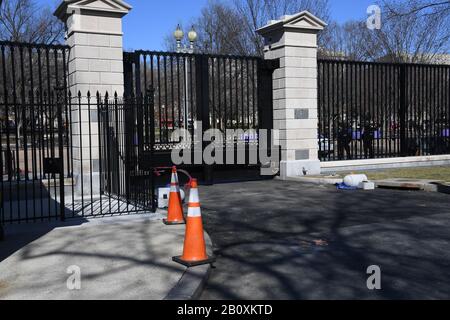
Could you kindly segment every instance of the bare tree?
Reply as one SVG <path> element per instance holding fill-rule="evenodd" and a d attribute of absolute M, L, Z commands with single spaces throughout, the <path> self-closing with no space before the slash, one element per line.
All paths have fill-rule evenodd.
<path fill-rule="evenodd" d="M 263 51 L 263 39 L 255 33 L 255 30 L 267 24 L 269 20 L 279 19 L 282 15 L 293 14 L 303 10 L 307 10 L 325 20 L 329 20 L 329 7 L 328 0 L 234 0 L 234 2 L 225 2 L 218 0 L 209 0 L 198 18 L 192 22 L 199 34 L 198 49 L 203 52 L 211 52 L 223 54 L 254 55 L 262 55 Z M 173 38 L 171 35 L 166 38 L 166 47 L 169 49 L 174 49 L 174 43 Z"/>
<path fill-rule="evenodd" d="M 364 60 L 370 60 L 370 57 L 368 53 L 375 50 L 369 48 L 373 44 L 363 43 L 362 40 L 365 37 L 366 27 L 364 22 L 358 21 L 349 21 L 342 24 L 334 22 L 330 23 L 327 28 L 327 31 L 322 34 L 321 42 L 318 53 L 320 58 L 341 60 L 339 59 Z"/>
<path fill-rule="evenodd" d="M 240 55 L 249 54 L 249 45 L 246 36 L 246 30 L 244 25 L 245 21 L 242 16 L 231 7 L 221 2 L 215 1 L 210 1 L 207 6 L 203 9 L 200 18 L 196 19 L 195 26 L 199 33 L 198 46 L 199 50 L 203 52 L 223 53 Z"/>
<path fill-rule="evenodd" d="M 51 44 L 61 42 L 64 34 L 64 26 L 57 18 L 53 16 L 51 9 L 47 7 L 42 8 L 36 4 L 34 0 L 8 0 L 0 5 L 0 39 L 19 42 L 31 42 Z"/>
<path fill-rule="evenodd" d="M 366 21 L 353 21 L 340 25 L 334 24 L 330 26 L 326 41 L 322 41 L 321 56 L 336 58 L 348 58 L 357 60 L 397 62 L 428 63 L 445 63 L 446 61 L 441 58 L 448 54 L 450 49 L 450 20 L 449 11 L 441 5 L 436 5 L 426 9 L 422 0 L 403 1 L 391 0 L 385 0 L 380 4 L 382 11 L 382 25 L 380 30 L 369 30 L 366 25 Z"/>
<path fill-rule="evenodd" d="M 269 20 L 276 20 L 285 15 L 294 14 L 303 10 L 307 10 L 325 21 L 330 21 L 330 15 L 329 4 L 328 0 L 234 0 L 235 9 L 239 14 L 242 17 L 245 29 L 245 34 L 252 53 L 262 55 L 264 46 L 262 37 L 256 34 L 255 30 L 267 24 Z M 318 42 L 321 42 L 320 37 Z"/>
<path fill-rule="evenodd" d="M 398 62 L 417 62 L 428 63 L 439 62 L 438 55 L 450 52 L 450 11 L 437 3 L 427 8 L 424 0 L 414 0 L 406 2 L 394 0 L 388 1 L 384 1 L 382 5 L 383 19 L 382 29 L 374 32 L 366 32 L 366 36 L 369 41 L 377 51 L 370 53 L 372 59 L 379 59 L 387 56 L 389 61 Z"/>
<path fill-rule="evenodd" d="M 401 16 L 412 15 L 417 13 L 425 15 L 433 15 L 445 13 L 450 14 L 450 1 L 448 0 L 434 1 L 436 0 L 419 0 L 413 1 L 405 8 L 397 8 L 391 5 L 391 1 L 383 0 L 384 6 L 390 11 L 393 16 Z"/>

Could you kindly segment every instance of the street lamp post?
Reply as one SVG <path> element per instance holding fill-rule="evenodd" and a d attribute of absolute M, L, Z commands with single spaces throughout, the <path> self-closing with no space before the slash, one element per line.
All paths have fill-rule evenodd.
<path fill-rule="evenodd" d="M 179 24 L 174 33 L 174 37 L 176 41 L 177 45 L 177 53 L 192 54 L 194 53 L 194 44 L 198 37 L 194 27 L 190 30 L 188 34 L 189 46 L 182 45 L 182 40 L 184 37 L 184 33 Z M 184 115 L 184 124 L 185 132 L 189 130 L 188 122 L 189 118 L 188 119 L 189 107 L 189 69 L 188 58 L 186 55 L 184 58 L 185 69 L 184 67 L 185 75 L 184 74 L 185 81 L 185 92 Z M 187 137 L 184 137 L 185 142 Z"/>

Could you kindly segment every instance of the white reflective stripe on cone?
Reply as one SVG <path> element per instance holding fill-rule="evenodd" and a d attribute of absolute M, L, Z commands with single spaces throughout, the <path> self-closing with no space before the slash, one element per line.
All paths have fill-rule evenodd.
<path fill-rule="evenodd" d="M 189 201 L 191 203 L 196 203 L 200 202 L 199 200 L 199 196 L 198 189 L 196 188 L 194 188 L 190 190 Z"/>
<path fill-rule="evenodd" d="M 201 217 L 201 208 L 199 207 L 189 207 L 188 210 L 188 217 Z"/>
<path fill-rule="evenodd" d="M 171 194 L 173 192 L 179 193 L 180 191 L 179 185 L 171 185 L 170 190 Z"/>

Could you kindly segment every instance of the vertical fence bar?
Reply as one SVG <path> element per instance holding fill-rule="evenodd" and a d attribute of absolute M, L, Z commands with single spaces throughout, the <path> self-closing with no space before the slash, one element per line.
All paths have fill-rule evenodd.
<path fill-rule="evenodd" d="M 400 87 L 400 107 L 399 111 L 400 129 L 400 152 L 401 156 L 406 156 L 406 137 L 407 139 L 406 132 L 406 103 L 407 98 L 406 96 L 407 92 L 406 83 L 406 68 L 403 63 L 400 67 L 400 77 L 399 81 Z"/>
<path fill-rule="evenodd" d="M 103 136 L 104 138 L 104 133 L 103 114 L 101 97 L 99 92 L 97 90 L 96 96 L 97 106 L 98 128 L 98 132 L 99 154 L 99 194 L 99 205 L 100 215 L 103 215 L 103 201 L 104 185 L 104 181 L 103 162 L 105 158 L 105 146 Z"/>
<path fill-rule="evenodd" d="M 82 95 L 80 91 L 79 90 L 77 98 L 78 110 L 78 121 L 79 129 L 78 127 L 79 133 L 78 131 L 79 137 L 79 160 L 80 170 L 81 190 L 81 211 L 83 217 L 85 216 L 84 207 L 84 181 L 83 154 L 83 150 L 82 131 L 83 133 L 82 126 Z"/>
<path fill-rule="evenodd" d="M 59 192 L 60 204 L 59 208 L 60 212 L 60 220 L 64 222 L 66 218 L 65 213 L 65 192 L 64 187 L 65 189 L 64 176 L 64 139 L 63 134 L 64 134 L 63 111 L 63 102 L 65 98 L 64 96 L 64 88 L 58 88 L 57 95 L 57 112 L 58 134 L 59 160 L 59 186 L 60 184 Z"/>

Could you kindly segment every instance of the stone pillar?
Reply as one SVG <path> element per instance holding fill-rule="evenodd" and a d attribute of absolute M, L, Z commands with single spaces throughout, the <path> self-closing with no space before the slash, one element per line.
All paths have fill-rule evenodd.
<path fill-rule="evenodd" d="M 275 71 L 273 77 L 273 87 L 274 129 L 279 129 L 279 136 L 282 149 L 282 157 L 280 165 L 281 178 L 309 175 L 320 174 L 320 162 L 318 156 L 319 145 L 318 140 L 318 96 L 317 73 L 317 35 L 327 24 L 306 11 L 297 14 L 283 17 L 279 20 L 270 21 L 268 25 L 256 31 L 265 38 L 264 59 L 280 59 L 280 68 Z"/>
<path fill-rule="evenodd" d="M 74 166 L 73 170 L 77 185 L 77 193 L 90 195 L 90 193 L 99 194 L 99 150 L 97 106 L 96 92 L 99 92 L 103 97 L 107 91 L 111 97 L 116 91 L 120 97 L 124 92 L 122 24 L 122 18 L 131 10 L 131 6 L 121 0 L 98 0 L 94 1 L 78 0 L 64 0 L 55 12 L 56 16 L 66 24 L 66 42 L 70 47 L 68 66 L 69 75 L 68 80 L 69 89 L 72 95 L 72 141 Z M 91 111 L 89 115 L 86 97 L 89 91 L 91 95 Z M 76 95 L 80 92 L 82 96 L 82 107 L 78 108 Z M 90 189 L 92 179 L 93 190 Z"/>

